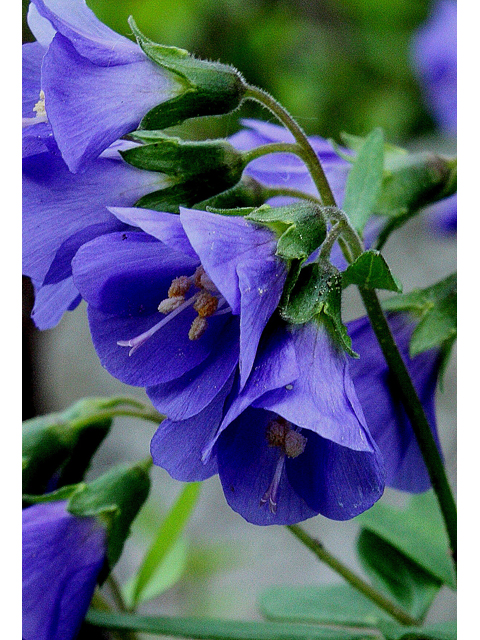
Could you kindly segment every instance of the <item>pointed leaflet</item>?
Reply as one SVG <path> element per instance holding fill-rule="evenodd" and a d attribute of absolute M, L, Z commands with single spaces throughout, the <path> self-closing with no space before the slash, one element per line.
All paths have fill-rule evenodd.
<path fill-rule="evenodd" d="M 351 284 L 374 289 L 384 289 L 397 292 L 401 292 L 402 288 L 401 284 L 391 272 L 389 267 L 383 256 L 378 251 L 372 250 L 368 250 L 361 254 L 342 274 L 342 285 L 344 289 Z"/>
<path fill-rule="evenodd" d="M 352 169 L 348 177 L 343 208 L 351 223 L 358 232 L 362 232 L 368 219 L 372 213 L 381 190 L 383 177 L 384 145 L 382 130 L 377 128 L 373 130 L 367 138 L 359 151 Z"/>

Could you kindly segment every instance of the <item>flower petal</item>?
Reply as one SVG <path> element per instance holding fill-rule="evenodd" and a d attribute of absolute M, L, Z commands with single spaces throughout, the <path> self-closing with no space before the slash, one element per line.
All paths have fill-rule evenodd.
<path fill-rule="evenodd" d="M 52 328 L 57 325 L 65 312 L 75 309 L 81 301 L 81 297 L 73 282 L 72 276 L 52 285 L 41 285 L 32 280 L 35 290 L 35 300 L 31 316 L 36 325 L 40 330 L 44 330 Z"/>
<path fill-rule="evenodd" d="M 76 518 L 65 511 L 65 502 L 33 505 L 22 512 L 23 524 L 23 580 L 22 584 L 23 606 L 23 639 L 28 640 L 73 640 L 76 636 L 90 603 L 100 570 L 104 562 L 106 546 L 106 532 L 94 518 Z"/>
<path fill-rule="evenodd" d="M 295 329 L 293 336 L 300 374 L 297 380 L 293 382 L 290 389 L 282 388 L 267 393 L 253 406 L 259 406 L 279 414 L 299 427 L 307 428 L 328 440 L 357 451 L 373 451 L 372 445 L 361 406 L 359 402 L 349 373 L 346 355 L 335 346 L 324 328 L 312 323 Z"/>
<path fill-rule="evenodd" d="M 78 175 L 71 174 L 61 158 L 49 153 L 44 153 L 24 159 L 23 164 L 23 232 L 24 244 L 23 251 L 24 273 L 41 282 L 47 273 L 58 249 L 72 235 L 91 225 L 112 222 L 116 220 L 106 207 L 107 205 L 130 206 L 140 197 L 154 188 L 158 177 L 154 174 L 131 167 L 119 159 L 101 158 L 94 162 L 85 173 Z"/>
<path fill-rule="evenodd" d="M 174 80 L 160 67 L 144 57 L 131 63 L 111 66 L 99 66 L 79 54 L 68 39 L 57 33 L 46 53 L 42 68 L 42 87 L 45 93 L 46 112 L 62 155 L 71 172 L 83 171 L 89 162 L 94 159 L 113 142 L 125 134 L 137 128 L 141 119 L 152 107 L 175 96 Z"/>
<path fill-rule="evenodd" d="M 115 207 L 109 207 L 109 210 L 120 220 L 127 224 L 141 228 L 144 231 L 174 249 L 180 251 L 191 258 L 198 259 L 197 255 L 193 249 L 184 230 L 179 216 L 176 214 L 145 209 L 138 207 L 125 208 Z"/>
<path fill-rule="evenodd" d="M 229 304 L 234 314 L 240 314 L 240 291 L 238 278 L 237 267 L 241 263 L 251 259 L 261 263 L 275 253 L 276 245 L 273 233 L 268 230 L 256 226 L 242 218 L 232 217 L 196 210 L 191 210 L 180 208 L 180 218 L 189 239 L 207 273 Z"/>
<path fill-rule="evenodd" d="M 385 474 L 382 457 L 372 442 L 371 451 L 355 451 L 303 429 L 302 434 L 308 439 L 304 452 L 296 458 L 288 459 L 286 463 L 287 476 L 292 486 L 311 508 L 328 518 L 336 520 L 350 519 L 369 508 L 384 494 Z"/>
<path fill-rule="evenodd" d="M 160 424 L 151 442 L 151 453 L 154 464 L 166 469 L 173 478 L 186 482 L 198 481 L 203 480 L 217 473 L 217 463 L 215 457 L 211 457 L 208 461 L 202 461 L 202 450 L 207 446 L 221 419 L 224 403 L 232 385 L 233 379 L 233 374 L 225 383 L 212 401 L 199 413 L 188 419 L 179 421 L 165 420 Z"/>
<path fill-rule="evenodd" d="M 282 524 L 292 524 L 317 515 L 292 488 L 284 470 L 281 476 L 278 491 L 277 512 L 272 514 L 267 504 L 261 504 L 261 500 L 271 483 L 275 473 L 279 456 L 278 449 L 267 445 L 265 434 L 267 425 L 275 415 L 268 412 L 249 408 L 236 419 L 222 435 L 217 444 L 217 456 L 219 473 L 226 499 L 231 508 L 251 523 L 259 525 Z"/>
<path fill-rule="evenodd" d="M 150 399 L 159 412 L 164 414 L 174 421 L 184 420 L 197 414 L 205 408 L 215 397 L 231 376 L 238 363 L 238 319 L 232 316 L 224 327 L 210 355 L 205 361 L 176 380 L 152 387 L 148 387 L 146 391 Z"/>
<path fill-rule="evenodd" d="M 363 317 L 347 324 L 354 346 L 361 357 L 350 364 L 352 377 L 358 397 L 362 405 L 370 432 L 383 454 L 387 472 L 387 485 L 401 490 L 413 492 L 426 491 L 430 486 L 430 480 L 411 425 L 399 396 L 393 384 L 383 355 L 367 318 Z M 415 324 L 406 314 L 389 314 L 388 318 L 390 326 L 418 393 L 437 444 L 440 448 L 436 427 L 434 399 L 439 367 L 439 354 L 436 349 L 420 354 L 411 360 L 408 354 L 409 343 Z"/>
<path fill-rule="evenodd" d="M 123 64 L 141 59 L 142 53 L 136 44 L 112 30 L 100 21 L 88 7 L 84 0 L 32 0 L 39 14 L 51 24 L 53 29 L 57 31 L 70 40 L 80 54 L 95 63 L 107 66 Z M 35 20 L 35 26 L 39 22 Z"/>

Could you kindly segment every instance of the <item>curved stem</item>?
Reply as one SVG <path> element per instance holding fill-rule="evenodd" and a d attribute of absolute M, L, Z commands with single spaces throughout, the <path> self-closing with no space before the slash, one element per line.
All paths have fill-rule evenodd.
<path fill-rule="evenodd" d="M 299 190 L 282 187 L 265 187 L 264 191 L 267 200 L 268 199 L 279 196 L 283 196 L 312 201 L 318 204 L 322 204 L 321 203 L 318 198 L 307 193 Z"/>
<path fill-rule="evenodd" d="M 298 144 L 281 142 L 277 143 L 271 143 L 252 148 L 252 149 L 242 152 L 245 166 L 256 159 L 269 154 L 278 153 L 289 153 L 295 155 L 301 155 L 302 151 Z"/>
<path fill-rule="evenodd" d="M 316 154 L 303 130 L 284 108 L 270 94 L 259 88 L 249 84 L 244 98 L 253 100 L 270 110 L 287 128 L 292 134 L 299 147 L 298 153 L 309 169 L 313 180 L 319 192 L 322 202 L 326 206 L 335 206 L 335 200 L 324 172 Z"/>
<path fill-rule="evenodd" d="M 348 568 L 339 560 L 327 551 L 321 543 L 310 535 L 298 525 L 288 525 L 287 528 L 308 548 L 323 562 L 341 576 L 353 587 L 359 591 L 402 624 L 408 626 L 419 626 L 420 622 L 411 616 L 399 606 L 385 597 L 359 576 Z"/>

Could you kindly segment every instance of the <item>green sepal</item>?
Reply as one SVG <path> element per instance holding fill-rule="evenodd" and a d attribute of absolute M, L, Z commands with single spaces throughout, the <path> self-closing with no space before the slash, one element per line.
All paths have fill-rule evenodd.
<path fill-rule="evenodd" d="M 382 187 L 384 159 L 384 139 L 382 130 L 378 128 L 373 130 L 365 140 L 358 152 L 353 166 L 348 176 L 345 191 L 345 196 L 342 208 L 347 215 L 352 225 L 358 232 L 362 233 L 366 223 L 373 212 Z"/>
<path fill-rule="evenodd" d="M 384 257 L 378 251 L 372 250 L 368 250 L 363 253 L 351 264 L 342 273 L 342 285 L 344 289 L 351 284 L 373 289 L 383 289 L 398 292 L 402 292 L 402 285 L 392 273 Z"/>
<path fill-rule="evenodd" d="M 138 43 L 144 52 L 152 61 L 173 74 L 179 83 L 178 94 L 174 97 L 153 108 L 145 115 L 140 124 L 140 129 L 162 129 L 176 125 L 195 117 L 220 115 L 232 112 L 240 106 L 246 91 L 246 85 L 240 73 L 233 67 L 218 63 L 197 59 L 185 50 L 155 43 L 140 32 L 133 18 L 131 16 L 128 22 L 136 37 Z"/>
<path fill-rule="evenodd" d="M 433 348 L 442 348 L 447 356 L 456 337 L 456 308 L 457 304 L 456 283 L 456 274 L 452 274 L 443 280 L 425 289 L 417 289 L 405 294 L 385 300 L 382 304 L 383 308 L 388 311 L 408 311 L 419 317 L 420 321 L 413 332 L 410 343 L 409 350 L 411 357 Z"/>
<path fill-rule="evenodd" d="M 314 203 L 304 202 L 282 207 L 276 207 L 262 206 L 256 209 L 246 216 L 247 219 L 270 228 L 278 237 L 276 255 L 287 261 L 294 260 L 304 261 L 319 247 L 326 237 L 326 223 L 320 207 Z"/>
<path fill-rule="evenodd" d="M 124 160 L 135 167 L 145 170 L 161 172 L 170 176 L 186 177 L 203 176 L 212 173 L 219 177 L 225 173 L 223 182 L 232 186 L 240 180 L 244 166 L 243 155 L 225 140 L 189 141 L 184 141 L 179 138 L 169 137 L 155 130 L 156 137 L 147 137 L 140 135 L 132 136 L 143 140 L 144 144 L 119 152 Z"/>
<path fill-rule="evenodd" d="M 300 267 L 294 264 L 289 275 L 279 307 L 279 313 L 284 320 L 293 324 L 303 324 L 314 319 L 323 322 L 335 342 L 351 356 L 357 358 L 358 354 L 352 350 L 351 339 L 341 318 L 342 277 L 338 269 L 326 261 L 310 263 Z"/>
<path fill-rule="evenodd" d="M 90 483 L 86 484 L 73 494 L 68 503 L 67 509 L 72 515 L 81 516 L 95 516 L 106 529 L 108 538 L 107 556 L 108 566 L 104 578 L 113 567 L 119 558 L 126 540 L 130 532 L 130 527 L 138 512 L 148 496 L 150 487 L 149 470 L 151 466 L 151 460 L 148 461 L 119 465 Z"/>
<path fill-rule="evenodd" d="M 224 209 L 243 208 L 248 207 L 252 209 L 261 206 L 269 197 L 269 189 L 251 177 L 244 175 L 238 183 L 229 189 L 197 204 L 195 208 L 206 210 L 210 208 L 215 209 Z"/>
<path fill-rule="evenodd" d="M 35 504 L 61 501 L 70 499 L 74 493 L 82 489 L 86 486 L 85 483 L 77 483 L 79 484 L 67 485 L 54 491 L 42 495 L 26 494 L 22 494 L 22 501 L 27 504 Z"/>
<path fill-rule="evenodd" d="M 57 487 L 67 484 L 72 484 L 80 481 L 88 468 L 93 455 L 110 430 L 112 419 L 98 417 L 105 399 L 93 398 L 79 401 L 63 412 L 57 412 L 34 418 L 23 423 L 22 436 L 22 476 L 23 492 L 30 494 L 42 494 L 53 477 L 57 474 L 56 483 Z"/>

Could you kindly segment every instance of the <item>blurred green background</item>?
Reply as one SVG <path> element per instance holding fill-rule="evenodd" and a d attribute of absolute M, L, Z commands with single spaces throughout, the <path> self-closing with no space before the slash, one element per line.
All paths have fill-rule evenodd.
<path fill-rule="evenodd" d="M 409 51 L 412 34 L 429 14 L 430 0 L 245 0 L 91 0 L 88 4 L 101 20 L 120 33 L 132 37 L 126 19 L 133 15 L 142 32 L 158 42 L 187 49 L 198 56 L 231 64 L 238 68 L 250 83 L 256 84 L 270 92 L 297 118 L 307 132 L 338 139 L 341 131 L 362 135 L 376 126 L 383 127 L 389 140 L 396 144 L 434 133 L 434 124 L 424 107 L 419 86 L 414 77 L 409 60 Z M 237 115 L 229 117 L 227 133 L 221 121 L 199 125 L 209 135 L 225 135 L 236 128 Z M 256 106 L 248 104 L 241 110 L 241 116 L 269 117 Z M 31 38 L 24 17 L 25 39 Z M 24 1 L 24 16 L 28 2 Z"/>

